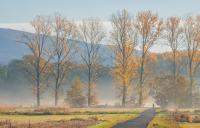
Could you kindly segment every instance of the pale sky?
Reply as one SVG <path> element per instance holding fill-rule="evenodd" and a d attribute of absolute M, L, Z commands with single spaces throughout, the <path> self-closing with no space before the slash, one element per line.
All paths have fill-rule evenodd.
<path fill-rule="evenodd" d="M 33 19 L 37 15 L 52 15 L 56 12 L 60 13 L 64 16 L 76 20 L 80 20 L 84 18 L 91 17 L 97 17 L 103 20 L 109 20 L 112 13 L 116 12 L 117 10 L 126 9 L 135 15 L 138 11 L 145 10 L 151 10 L 159 13 L 163 17 L 167 17 L 172 15 L 183 16 L 187 14 L 196 14 L 200 13 L 200 0 L 1 0 L 0 9 L 0 23 L 10 23 L 23 22 L 27 22 Z"/>
<path fill-rule="evenodd" d="M 200 14 L 200 0 L 0 0 L 1 4 L 0 5 L 0 27 L 6 28 L 6 27 L 10 28 L 19 29 L 30 31 L 32 30 L 28 24 L 35 16 L 40 15 L 51 16 L 55 13 L 60 13 L 62 16 L 78 21 L 85 18 L 91 17 L 95 17 L 100 19 L 104 21 L 109 21 L 112 14 L 119 10 L 126 9 L 135 16 L 138 11 L 146 10 L 150 10 L 159 13 L 160 17 L 165 18 L 174 15 L 184 17 L 184 16 L 193 14 L 194 15 Z"/>
<path fill-rule="evenodd" d="M 135 16 L 138 11 L 149 10 L 156 12 L 163 18 L 166 18 L 173 15 L 183 17 L 189 15 L 195 15 L 200 14 L 200 0 L 0 0 L 0 28 L 8 28 L 25 31 L 32 32 L 33 30 L 29 24 L 29 23 L 35 16 L 39 15 L 52 16 L 56 13 L 60 13 L 63 16 L 72 19 L 76 21 L 80 21 L 82 19 L 90 17 L 95 17 L 100 19 L 106 23 L 110 20 L 111 15 L 119 10 L 126 9 Z M 152 51 L 157 51 L 161 52 L 167 48 L 165 47 L 154 47 Z M 108 25 L 107 28 L 111 28 Z"/>

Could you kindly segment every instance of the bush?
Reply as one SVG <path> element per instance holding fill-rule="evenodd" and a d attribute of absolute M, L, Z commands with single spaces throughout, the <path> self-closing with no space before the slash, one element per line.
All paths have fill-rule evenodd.
<path fill-rule="evenodd" d="M 200 110 L 194 110 L 194 113 L 200 113 Z"/>
<path fill-rule="evenodd" d="M 98 121 L 99 120 L 97 116 L 93 116 L 93 117 L 88 118 L 95 121 Z"/>
<path fill-rule="evenodd" d="M 71 107 L 84 107 L 86 103 L 86 100 L 84 95 L 82 82 L 79 80 L 81 79 L 77 77 L 77 78 L 73 80 L 71 87 L 67 92 L 67 96 L 65 100 Z"/>
<path fill-rule="evenodd" d="M 75 117 L 69 120 L 73 121 L 84 121 L 85 119 L 79 117 Z"/>
<path fill-rule="evenodd" d="M 175 121 L 180 122 L 192 122 L 192 115 L 189 113 L 183 113 L 178 112 L 174 113 L 174 115 Z"/>
<path fill-rule="evenodd" d="M 200 116 L 194 116 L 193 121 L 191 122 L 196 123 L 200 123 Z"/>

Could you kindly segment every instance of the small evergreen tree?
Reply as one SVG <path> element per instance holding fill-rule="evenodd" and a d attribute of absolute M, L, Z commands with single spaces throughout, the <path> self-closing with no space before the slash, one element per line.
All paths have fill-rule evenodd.
<path fill-rule="evenodd" d="M 83 91 L 83 83 L 82 85 L 81 81 L 79 77 L 76 77 L 73 81 L 71 87 L 67 92 L 67 95 L 65 101 L 72 107 L 82 107 L 86 105 L 86 101 Z"/>

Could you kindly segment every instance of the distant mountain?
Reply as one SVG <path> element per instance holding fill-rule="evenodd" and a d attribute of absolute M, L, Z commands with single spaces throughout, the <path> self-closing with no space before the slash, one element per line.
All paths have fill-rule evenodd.
<path fill-rule="evenodd" d="M 4 63 L 3 64 L 7 63 L 12 60 L 14 59 L 18 59 L 25 55 L 29 53 L 29 50 L 23 45 L 16 42 L 16 40 L 20 39 L 20 38 L 24 32 L 20 31 L 13 30 L 9 29 L 0 29 L 0 63 Z M 28 32 L 27 34 L 29 34 Z"/>
<path fill-rule="evenodd" d="M 19 59 L 25 55 L 30 53 L 29 49 L 24 45 L 16 41 L 19 41 L 21 38 L 23 33 L 24 34 L 32 35 L 32 33 L 25 32 L 16 30 L 8 29 L 4 29 L 0 28 L 0 62 L 1 64 L 5 64 L 14 59 Z M 111 53 L 107 45 L 99 44 L 101 45 L 100 48 L 99 52 L 102 59 L 103 66 L 104 65 L 110 65 L 112 62 L 111 57 Z M 75 54 L 73 58 L 75 62 L 81 63 L 81 58 L 79 54 Z M 83 42 L 77 42 L 77 47 L 81 50 L 83 50 L 84 46 Z"/>
<path fill-rule="evenodd" d="M 1 104 L 11 104 L 9 103 L 16 104 L 31 104 L 35 101 L 33 95 L 29 95 L 33 92 L 32 91 L 30 84 L 22 74 L 21 71 L 15 70 L 16 66 L 12 71 L 9 67 L 9 73 L 6 74 L 11 78 L 2 82 L 0 77 L 0 95 L 1 99 L 5 99 L 0 101 Z M 21 44 L 17 41 L 21 40 L 22 34 L 34 35 L 32 33 L 28 33 L 26 32 L 9 29 L 0 29 L 0 64 L 5 64 L 8 66 L 13 63 L 9 63 L 13 60 L 18 59 L 20 60 L 24 55 L 30 54 L 29 50 L 25 45 Z M 101 69 L 101 78 L 98 82 L 98 86 L 97 87 L 99 91 L 97 96 L 101 99 L 101 103 L 106 103 L 115 98 L 115 95 L 110 93 L 110 90 L 113 90 L 114 88 L 112 85 L 110 76 L 109 75 L 109 71 L 106 67 L 105 70 Z M 99 44 L 101 45 L 99 51 L 104 66 L 107 66 L 112 64 L 111 52 L 108 46 L 107 45 Z M 75 79 L 73 78 L 80 75 L 81 79 L 85 81 L 86 77 L 85 74 L 79 71 L 79 69 L 75 69 L 69 73 L 68 79 Z M 61 97 L 62 100 L 64 98 L 66 89 L 69 88 L 70 84 L 70 80 L 67 80 L 67 82 L 63 87 L 63 91 Z M 82 63 L 81 58 L 79 54 L 75 54 L 73 57 L 73 61 L 77 63 Z M 46 94 L 42 97 L 45 98 L 52 97 L 47 100 L 51 105 L 51 102 L 53 102 L 52 96 L 53 92 L 49 91 L 51 92 Z M 84 52 L 80 50 L 84 50 L 84 43 L 82 42 L 78 42 L 77 40 L 77 45 L 79 52 Z M 13 92 L 17 92 L 18 93 L 13 93 Z M 17 74 L 14 73 L 16 72 Z"/>

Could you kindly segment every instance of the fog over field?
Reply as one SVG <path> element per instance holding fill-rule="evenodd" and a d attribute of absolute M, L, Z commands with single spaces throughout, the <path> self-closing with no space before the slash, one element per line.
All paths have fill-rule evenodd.
<path fill-rule="evenodd" d="M 1 53 L 0 55 L 1 61 L 1 65 L 12 63 L 12 61 L 22 59 L 23 56 L 30 53 L 29 49 L 23 45 L 19 44 L 16 40 L 20 40 L 21 36 L 25 33 L 29 35 L 32 35 L 32 30 L 27 28 L 31 27 L 27 24 L 22 23 L 24 24 L 13 24 L 9 25 L 1 24 L 0 27 L 6 27 L 1 29 L 0 30 L 0 40 L 1 38 L 0 45 L 1 45 L 0 49 Z M 12 80 L 12 78 L 6 82 L 1 82 L 0 85 L 0 95 L 2 98 L 1 103 L 3 104 L 20 105 L 34 105 L 35 98 L 33 94 L 32 87 L 28 80 L 25 80 L 28 78 L 23 77 L 22 72 L 21 74 L 19 70 L 14 69 L 13 73 L 14 72 L 16 72 L 20 74 L 21 75 L 15 75 L 17 76 L 12 75 L 12 71 L 10 72 L 13 78 Z M 97 93 L 99 99 L 100 99 L 99 103 L 104 105 L 105 104 L 114 105 L 112 104 L 119 103 L 117 96 L 114 92 L 116 91 L 116 87 L 113 85 L 112 78 L 110 75 L 110 71 L 108 70 L 101 74 L 100 73 L 100 78 L 99 78 L 97 86 L 97 90 L 99 90 Z M 101 44 L 100 53 L 102 57 L 102 62 L 105 67 L 109 67 L 112 65 L 113 61 L 113 56 L 109 49 L 110 49 L 108 45 L 105 43 L 109 43 L 107 39 L 103 44 Z M 49 91 L 42 96 L 43 103 L 47 105 L 53 105 L 53 93 L 52 88 L 48 88 Z M 69 88 L 70 84 L 70 78 L 66 79 L 66 83 L 63 87 L 59 101 L 62 104 L 64 104 L 64 98 L 66 94 L 66 90 Z M 79 55 L 74 55 L 74 60 L 73 61 L 77 63 L 82 63 Z M 159 46 L 155 46 L 155 52 L 159 52 Z M 79 47 L 83 47 L 81 42 L 78 42 Z M 75 76 L 79 74 L 76 73 L 71 73 Z M 140 52 L 138 49 L 137 53 L 139 56 Z M 81 77 L 85 75 L 83 73 Z M 5 28 L 9 28 L 10 29 L 5 29 Z M 19 76 L 22 75 L 22 77 Z M 165 51 L 160 51 L 163 52 Z M 85 79 L 87 78 L 82 78 Z"/>
<path fill-rule="evenodd" d="M 200 5 L 200 0 L 15 0 L 2 0 L 0 6 L 0 128 L 200 128 Z"/>

